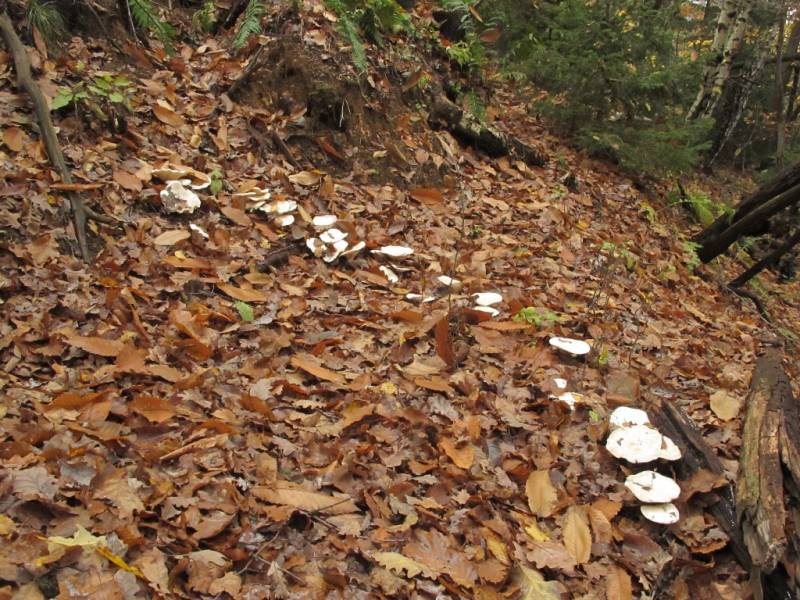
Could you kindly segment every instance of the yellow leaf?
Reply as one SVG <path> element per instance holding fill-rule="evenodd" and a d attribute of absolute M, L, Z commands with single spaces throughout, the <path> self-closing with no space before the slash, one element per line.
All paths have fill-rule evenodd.
<path fill-rule="evenodd" d="M 414 577 L 423 571 L 423 566 L 411 559 L 397 552 L 376 552 L 371 556 L 380 564 L 388 570 L 397 572 L 402 575 L 406 572 L 406 576 L 410 578 Z"/>
<path fill-rule="evenodd" d="M 539 528 L 538 524 L 535 520 L 531 520 L 531 521 L 524 525 L 523 529 L 534 541 L 541 542 L 545 542 L 550 540 L 549 536 Z"/>
<path fill-rule="evenodd" d="M 95 549 L 99 554 L 103 556 L 121 569 L 131 573 L 144 580 L 144 574 L 137 568 L 129 565 L 120 557 L 112 552 L 106 546 L 97 546 Z"/>
<path fill-rule="evenodd" d="M 392 382 L 388 381 L 380 384 L 379 389 L 383 394 L 388 395 L 395 395 L 397 392 L 397 386 Z"/>
<path fill-rule="evenodd" d="M 510 561 L 505 543 L 495 534 L 490 530 L 486 529 L 484 533 L 484 537 L 488 548 L 492 555 L 500 562 L 505 565 L 509 565 Z"/>
<path fill-rule="evenodd" d="M 537 570 L 529 568 L 522 565 L 517 565 L 516 575 L 515 580 L 522 593 L 520 600 L 561 600 L 563 596 L 568 590 L 564 585 L 557 581 L 547 581 Z"/>
<path fill-rule="evenodd" d="M 564 544 L 567 550 L 577 563 L 582 564 L 589 561 L 591 553 L 591 533 L 588 524 L 584 515 L 584 511 L 577 507 L 573 507 L 567 514 L 563 526 Z"/>
<path fill-rule="evenodd" d="M 557 493 L 550 479 L 549 471 L 545 470 L 538 470 L 531 473 L 526 483 L 526 493 L 530 509 L 536 516 L 543 517 L 547 517 L 552 514 L 557 504 Z"/>
<path fill-rule="evenodd" d="M 46 538 L 48 545 L 48 551 L 54 552 L 54 547 L 59 545 L 71 547 L 76 546 L 95 548 L 99 545 L 106 545 L 107 541 L 105 536 L 95 536 L 80 525 L 72 537 L 68 538 L 60 536 L 53 536 Z"/>
<path fill-rule="evenodd" d="M 11 534 L 16 531 L 16 525 L 13 520 L 8 517 L 4 515 L 0 515 L 0 536 L 6 536 Z"/>

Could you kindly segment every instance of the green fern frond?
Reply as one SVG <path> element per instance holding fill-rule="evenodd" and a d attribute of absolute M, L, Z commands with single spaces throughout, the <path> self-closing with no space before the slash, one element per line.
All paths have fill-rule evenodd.
<path fill-rule="evenodd" d="M 205 0 L 201 7 L 196 11 L 192 17 L 192 23 L 194 28 L 205 33 L 210 33 L 212 30 L 217 19 L 217 12 L 214 0 Z"/>
<path fill-rule="evenodd" d="M 167 51 L 172 52 L 173 48 L 172 41 L 175 35 L 175 30 L 169 23 L 160 18 L 150 0 L 127 0 L 131 13 L 136 25 L 149 33 L 161 42 Z"/>
<path fill-rule="evenodd" d="M 359 32 L 358 26 L 354 20 L 359 18 L 364 12 L 354 7 L 351 8 L 347 6 L 340 0 L 325 0 L 326 4 L 335 12 L 339 20 L 339 28 L 340 32 L 345 38 L 351 47 L 351 51 L 354 64 L 359 72 L 363 72 L 367 70 L 367 60 L 365 48 Z"/>
<path fill-rule="evenodd" d="M 34 28 L 39 31 L 46 40 L 51 41 L 60 37 L 65 33 L 66 29 L 63 16 L 53 2 L 38 0 L 29 0 L 27 10 L 27 19 L 30 28 Z"/>
<path fill-rule="evenodd" d="M 233 51 L 237 51 L 244 47 L 251 36 L 260 34 L 262 29 L 261 22 L 266 10 L 261 0 L 249 0 L 248 4 L 244 12 L 241 23 L 234 37 L 232 44 Z"/>

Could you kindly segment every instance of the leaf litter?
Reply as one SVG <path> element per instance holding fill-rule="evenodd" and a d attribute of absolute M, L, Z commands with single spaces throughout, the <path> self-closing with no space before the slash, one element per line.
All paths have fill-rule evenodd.
<path fill-rule="evenodd" d="M 323 160 L 299 170 L 276 154 L 264 161 L 252 150 L 247 124 L 263 110 L 242 103 L 219 108 L 205 90 L 226 82 L 225 51 L 208 39 L 203 51 L 183 45 L 183 72 L 134 73 L 139 82 L 125 143 L 66 119 L 60 125 L 71 135 L 64 152 L 81 167 L 86 193 L 124 221 L 119 232 L 100 231 L 104 246 L 86 268 L 62 242 L 70 237 L 58 223 L 45 184 L 50 168 L 41 152 L 26 140 L 36 132 L 10 126 L 4 130 L 6 171 L 25 175 L 3 181 L 0 220 L 16 230 L 0 259 L 0 562 L 4 589 L 26 589 L 46 574 L 70 598 L 106 591 L 107 597 L 147 597 L 148 594 L 218 598 L 333 596 L 365 592 L 394 597 L 624 598 L 651 592 L 675 548 L 664 541 L 664 527 L 641 518 L 638 503 L 625 486 L 627 470 L 604 449 L 609 415 L 620 398 L 643 407 L 661 397 L 679 405 L 705 428 L 706 439 L 723 456 L 735 456 L 740 443 L 738 406 L 731 400 L 744 395 L 762 323 L 757 315 L 684 267 L 684 250 L 663 224 L 653 227 L 632 184 L 605 164 L 589 161 L 562 145 L 526 114 L 509 87 L 497 90 L 506 127 L 566 158 L 581 183 L 576 191 L 562 189 L 557 167 L 532 168 L 508 158 L 489 159 L 463 147 L 446 132 L 425 132 L 413 127 L 413 114 L 397 121 L 398 145 L 413 159 L 403 168 L 393 166 L 394 182 L 374 182 Z M 646 504 L 640 508 L 652 520 L 680 528 L 674 532 L 687 551 L 715 557 L 695 567 L 721 582 L 728 598 L 742 597 L 747 578 L 727 552 L 725 539 L 704 504 L 679 496 L 675 505 Z M 326 59 L 349 69 L 347 55 L 335 52 L 331 24 L 317 11 L 293 32 L 320 39 L 331 50 Z M 417 167 L 436 165 L 458 175 L 457 190 L 414 179 Z M 630 242 L 647 259 L 623 269 L 605 247 Z M 102 70 L 105 61 L 80 38 L 70 41 L 70 55 Z M 539 325 L 511 320 L 529 305 L 564 317 Z M 287 252 L 283 261 L 262 269 L 262 261 L 275 250 L 306 239 L 311 252 Z M 571 407 L 549 400 L 568 383 L 582 401 Z M 611 381 L 627 381 L 635 371 L 638 384 L 619 396 Z M 225 172 L 226 187 L 210 192 L 211 172 Z M 58 82 L 67 72 L 53 64 L 46 76 Z M 0 79 L 4 94 L 12 91 L 10 69 Z M 209 151 L 206 131 L 226 154 Z M 564 354 L 547 341 L 569 339 Z M 638 416 L 621 422 L 626 427 L 644 426 Z"/>

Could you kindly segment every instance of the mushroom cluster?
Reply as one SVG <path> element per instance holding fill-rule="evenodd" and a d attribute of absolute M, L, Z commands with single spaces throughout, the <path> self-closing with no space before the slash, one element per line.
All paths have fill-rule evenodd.
<path fill-rule="evenodd" d="M 503 298 L 501 294 L 494 292 L 481 292 L 472 294 L 475 304 L 474 309 L 478 311 L 488 313 L 493 317 L 499 315 L 500 311 L 493 307 L 493 305 L 502 302 Z"/>
<path fill-rule="evenodd" d="M 312 225 L 318 235 L 306 239 L 306 246 L 316 257 L 322 257 L 326 263 L 330 263 L 341 257 L 355 254 L 364 249 L 366 245 L 363 240 L 351 245 L 348 239 L 349 233 L 334 227 L 338 218 L 334 215 L 320 215 L 312 218 Z"/>
<path fill-rule="evenodd" d="M 191 214 L 201 206 L 201 201 L 196 191 L 208 188 L 211 184 L 211 178 L 207 175 L 190 167 L 169 163 L 165 163 L 151 171 L 153 176 L 166 182 L 166 186 L 161 191 L 159 195 L 165 210 L 171 213 L 182 214 Z"/>
<path fill-rule="evenodd" d="M 651 426 L 647 413 L 640 409 L 622 406 L 613 411 L 608 421 L 611 431 L 606 442 L 606 448 L 616 458 L 635 464 L 649 463 L 658 459 L 672 461 L 681 459 L 681 451 L 672 440 Z M 625 481 L 625 485 L 642 504 L 640 511 L 645 518 L 658 524 L 672 524 L 679 520 L 679 511 L 672 502 L 680 495 L 680 487 L 674 480 L 651 470 L 646 470 L 628 476 Z"/>

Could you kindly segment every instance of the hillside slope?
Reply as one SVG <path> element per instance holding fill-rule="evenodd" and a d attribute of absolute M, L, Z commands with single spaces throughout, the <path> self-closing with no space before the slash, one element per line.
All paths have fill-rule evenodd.
<path fill-rule="evenodd" d="M 129 77 L 131 108 L 121 133 L 68 108 L 55 116 L 60 139 L 86 202 L 120 221 L 117 228 L 100 225 L 90 234 L 96 259 L 88 266 L 75 257 L 73 234 L 60 215 L 61 195 L 33 125 L 28 100 L 15 89 L 10 55 L 0 54 L 3 180 L 0 184 L 0 391 L 0 597 L 119 598 L 513 597 L 520 590 L 530 598 L 747 597 L 747 576 L 730 553 L 727 537 L 708 509 L 722 481 L 681 481 L 680 522 L 667 527 L 646 521 L 623 481 L 635 469 L 604 449 L 608 415 L 619 403 L 652 410 L 664 400 L 688 413 L 733 476 L 739 451 L 742 402 L 761 341 L 775 334 L 751 306 L 717 286 L 711 269 L 697 276 L 678 212 L 647 197 L 609 165 L 586 158 L 554 138 L 529 112 L 520 89 L 495 82 L 488 119 L 551 157 L 546 167 L 532 167 L 510 157 L 490 158 L 427 124 L 421 75 L 435 70 L 391 44 L 373 55 L 368 76 L 357 76 L 329 13 L 312 2 L 305 13 L 276 12 L 263 42 L 267 59 L 231 98 L 225 93 L 254 50 L 234 58 L 219 39 L 178 45 L 175 57 L 154 51 L 121 55 L 104 40 L 75 37 L 61 60 L 30 48 L 39 83 L 51 99 L 59 87 L 111 72 Z M 547 344 L 551 336 L 586 339 L 593 348 L 587 358 L 568 357 Z M 347 244 L 345 254 L 328 262 L 336 235 L 312 222 L 319 215 L 334 215 Z M 169 212 L 161 196 L 177 202 L 192 191 L 201 202 L 193 214 Z M 473 293 L 500 293 L 496 317 L 477 310 Z M 574 409 L 555 399 L 558 377 L 578 396 Z M 315 257 L 305 240 L 328 235 L 332 241 Z M 782 322 L 795 319 L 790 301 L 772 309 Z M 393 258 L 386 246 L 408 247 L 413 253 Z"/>

